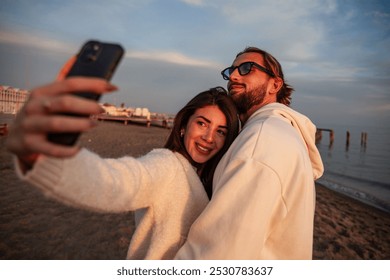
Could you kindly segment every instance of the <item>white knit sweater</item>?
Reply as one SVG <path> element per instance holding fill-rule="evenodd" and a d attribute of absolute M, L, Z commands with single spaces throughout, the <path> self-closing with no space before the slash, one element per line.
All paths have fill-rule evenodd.
<path fill-rule="evenodd" d="M 136 211 L 136 229 L 132 237 L 127 257 L 129 259 L 172 259 L 178 250 L 185 241 L 190 227 L 206 206 L 209 200 L 200 179 L 191 165 L 183 156 L 166 149 L 157 149 L 140 158 L 125 157 L 118 159 L 104 159 L 83 148 L 75 157 L 68 159 L 60 159 L 41 157 L 30 172 L 24 175 L 17 166 L 17 172 L 20 178 L 31 183 L 48 196 L 67 204 L 81 208 L 107 212 L 117 212 Z"/>

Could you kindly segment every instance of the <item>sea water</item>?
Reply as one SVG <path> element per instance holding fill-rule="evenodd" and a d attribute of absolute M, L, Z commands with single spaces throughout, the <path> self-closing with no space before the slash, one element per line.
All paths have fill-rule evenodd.
<path fill-rule="evenodd" d="M 317 181 L 320 183 L 336 191 L 340 192 L 383 210 L 390 212 L 390 127 L 367 127 L 334 125 L 330 125 L 327 127 L 318 126 L 318 128 L 332 129 L 334 133 L 334 139 L 332 144 L 330 137 L 330 133 L 323 131 L 321 141 L 317 143 L 324 165 L 325 169 L 324 175 Z M 362 132 L 367 134 L 366 142 L 362 141 Z M 347 131 L 349 131 L 349 145 L 347 142 Z"/>

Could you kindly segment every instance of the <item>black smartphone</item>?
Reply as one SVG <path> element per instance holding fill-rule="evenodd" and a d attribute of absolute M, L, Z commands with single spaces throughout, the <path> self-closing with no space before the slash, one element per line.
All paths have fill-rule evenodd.
<path fill-rule="evenodd" d="M 82 76 L 103 78 L 107 80 L 110 80 L 124 53 L 124 49 L 118 44 L 109 43 L 90 40 L 84 44 L 78 54 L 75 62 L 66 77 L 77 76 Z M 74 145 L 79 137 L 80 133 L 50 133 L 48 136 L 48 140 L 54 143 L 70 146 Z M 79 92 L 74 95 L 98 101 L 101 95 L 89 92 Z M 81 117 L 87 117 L 84 115 L 66 114 L 69 115 Z"/>

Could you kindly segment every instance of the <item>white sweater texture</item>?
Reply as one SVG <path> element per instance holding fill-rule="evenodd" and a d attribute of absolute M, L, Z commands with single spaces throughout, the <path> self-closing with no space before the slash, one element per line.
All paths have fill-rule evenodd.
<path fill-rule="evenodd" d="M 115 159 L 104 159 L 83 148 L 77 155 L 69 159 L 60 159 L 41 157 L 30 172 L 24 175 L 17 169 L 19 177 L 31 183 L 42 191 L 46 195 L 66 204 L 76 207 L 101 212 L 120 212 L 135 211 L 136 221 L 136 229 L 131 240 L 127 255 L 127 259 L 172 259 L 180 247 L 185 242 L 190 226 L 206 206 L 209 200 L 202 184 L 191 164 L 181 155 L 166 149 L 156 149 L 141 158 L 126 157 Z"/>

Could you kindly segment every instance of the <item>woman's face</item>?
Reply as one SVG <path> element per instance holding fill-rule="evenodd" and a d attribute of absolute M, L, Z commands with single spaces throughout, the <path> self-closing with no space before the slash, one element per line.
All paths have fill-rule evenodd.
<path fill-rule="evenodd" d="M 184 144 L 188 153 L 195 162 L 200 163 L 204 163 L 210 159 L 223 147 L 228 129 L 226 122 L 226 118 L 222 111 L 215 105 L 210 105 L 196 110 L 195 112 L 190 118 L 184 132 Z"/>

